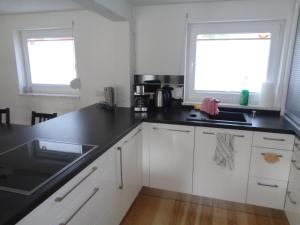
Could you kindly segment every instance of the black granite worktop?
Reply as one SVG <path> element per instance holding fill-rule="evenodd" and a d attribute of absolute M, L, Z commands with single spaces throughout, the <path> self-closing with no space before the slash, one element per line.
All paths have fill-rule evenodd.
<path fill-rule="evenodd" d="M 150 112 L 147 115 L 133 112 L 131 108 L 117 108 L 112 111 L 102 109 L 100 105 L 96 104 L 74 112 L 69 113 L 52 120 L 37 125 L 33 127 L 25 128 L 17 133 L 7 136 L 0 137 L 0 153 L 18 145 L 22 144 L 32 139 L 37 138 L 75 143 L 97 145 L 99 147 L 77 162 L 58 176 L 49 182 L 33 194 L 29 196 L 0 191 L 0 225 L 13 225 L 36 207 L 83 169 L 112 146 L 133 129 L 143 122 L 163 123 L 185 125 L 211 127 L 250 130 L 294 134 L 295 132 L 292 126 L 283 118 L 277 115 L 266 115 L 257 113 L 257 117 L 253 119 L 253 126 L 248 126 L 210 123 L 206 122 L 193 122 L 185 120 L 191 109 L 172 109 Z"/>

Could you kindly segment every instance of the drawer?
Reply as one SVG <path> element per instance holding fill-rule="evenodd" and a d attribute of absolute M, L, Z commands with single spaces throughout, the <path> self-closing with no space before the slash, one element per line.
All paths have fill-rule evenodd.
<path fill-rule="evenodd" d="M 277 149 L 289 150 L 292 151 L 294 146 L 294 135 L 282 134 L 275 133 L 259 132 L 254 132 L 253 141 L 253 146 L 257 147 L 261 147 Z"/>
<path fill-rule="evenodd" d="M 67 212 L 73 209 L 69 206 L 75 206 L 76 201 L 81 201 L 81 199 L 85 197 L 84 193 L 88 190 L 102 177 L 103 169 L 101 165 L 103 164 L 103 160 L 105 160 L 107 153 L 104 154 L 104 155 L 97 159 L 87 167 L 46 200 L 19 222 L 18 221 L 17 225 L 41 225 L 39 224 L 49 225 L 63 213 L 69 213 Z"/>
<path fill-rule="evenodd" d="M 247 198 L 247 203 L 250 204 L 266 207 L 279 209 L 283 209 L 284 207 L 285 199 L 286 195 L 287 183 L 286 181 L 281 181 L 269 179 L 258 178 L 250 177 L 249 180 Z"/>
<path fill-rule="evenodd" d="M 292 151 L 279 150 L 262 148 L 252 148 L 251 164 L 250 171 L 250 176 L 259 177 L 270 179 L 275 179 L 279 180 L 288 181 L 290 169 L 291 159 L 292 155 Z M 273 154 L 277 156 L 278 161 L 273 163 L 265 161 L 266 154 Z"/>
<path fill-rule="evenodd" d="M 289 181 L 295 183 L 299 184 L 300 186 L 300 158 L 298 158 L 298 157 L 294 152 L 292 159 L 290 174 Z"/>
<path fill-rule="evenodd" d="M 295 184 L 290 182 L 288 185 L 288 189 L 287 194 L 285 206 L 285 212 L 289 221 L 290 224 L 293 225 L 299 225 L 300 217 L 300 188 L 299 184 Z"/>

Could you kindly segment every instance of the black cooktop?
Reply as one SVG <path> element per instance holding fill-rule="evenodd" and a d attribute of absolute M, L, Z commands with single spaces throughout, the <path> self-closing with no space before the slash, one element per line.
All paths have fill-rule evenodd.
<path fill-rule="evenodd" d="M 98 146 L 91 145 L 85 145 L 69 143 L 38 139 L 34 139 L 34 140 L 4 152 L 0 153 L 0 190 L 26 195 L 30 195 L 67 168 Z"/>

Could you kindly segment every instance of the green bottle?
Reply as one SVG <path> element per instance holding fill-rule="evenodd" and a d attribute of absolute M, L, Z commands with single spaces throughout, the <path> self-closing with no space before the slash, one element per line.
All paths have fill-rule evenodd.
<path fill-rule="evenodd" d="M 241 91 L 240 100 L 240 105 L 247 106 L 248 106 L 249 100 L 249 90 L 243 90 Z"/>

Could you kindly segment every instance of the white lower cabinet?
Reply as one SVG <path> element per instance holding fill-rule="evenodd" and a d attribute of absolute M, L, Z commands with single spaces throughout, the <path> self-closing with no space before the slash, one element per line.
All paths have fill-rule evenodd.
<path fill-rule="evenodd" d="M 250 204 L 267 207 L 278 209 L 283 209 L 284 207 L 285 200 L 287 187 L 287 182 L 278 180 L 261 178 L 251 177 L 250 176 L 249 182 L 247 198 L 247 203 Z"/>
<path fill-rule="evenodd" d="M 293 155 L 292 160 L 291 170 L 289 180 L 287 193 L 285 205 L 285 212 L 289 221 L 290 225 L 299 225 L 300 223 L 300 149 L 299 145 L 300 141 L 297 139 L 295 142 Z"/>
<path fill-rule="evenodd" d="M 275 208 L 280 209 L 284 208 L 291 157 L 292 153 L 290 144 L 293 139 L 292 135 L 285 135 L 275 134 L 237 130 L 162 124 L 145 123 L 134 129 L 114 146 L 97 159 L 30 213 L 16 225 L 118 225 L 126 214 L 139 192 L 143 184 L 155 188 L 198 195 L 212 198 Z M 286 213 L 292 225 L 300 225 L 300 160 L 294 155 L 292 159 L 292 165 L 285 208 Z M 234 150 L 232 168 L 222 167 L 214 160 L 217 144 L 217 134 L 232 134 L 232 146 Z M 266 160 L 266 156 L 275 155 L 278 159 L 273 162 Z M 280 150 L 272 149 L 280 142 Z M 252 148 L 253 134 L 255 147 Z"/>
<path fill-rule="evenodd" d="M 136 197 L 142 186 L 142 143 L 141 128 L 136 128 L 131 132 L 116 145 L 107 151 L 60 189 L 20 221 L 16 225 L 109 225 L 118 225 Z"/>
<path fill-rule="evenodd" d="M 150 187 L 163 189 L 171 191 L 187 193 L 192 193 L 192 184 L 193 162 L 194 138 L 194 127 L 188 126 L 171 125 L 161 124 L 150 124 L 149 150 L 149 175 Z"/>
<path fill-rule="evenodd" d="M 120 189 L 118 197 L 118 206 L 116 207 L 119 211 L 120 219 L 122 219 L 125 215 L 138 194 L 141 189 L 142 185 L 142 131 L 139 127 L 138 129 L 130 133 L 126 138 L 121 141 L 117 148 L 117 158 L 119 175 L 118 177 L 119 183 L 119 189 Z"/>
<path fill-rule="evenodd" d="M 300 223 L 300 184 L 298 183 L 289 183 L 285 206 L 285 212 L 290 223 L 290 225 L 299 225 Z"/>
<path fill-rule="evenodd" d="M 253 132 L 226 129 L 204 128 L 200 128 L 196 128 L 195 139 L 194 169 L 193 194 L 203 196 L 225 200 L 239 202 L 246 202 L 247 186 L 249 169 L 251 150 Z M 234 167 L 231 171 L 229 168 L 223 168 L 216 163 L 213 159 L 215 153 L 217 140 L 216 135 L 218 133 L 233 134 L 233 147 L 235 151 L 234 160 Z"/>

